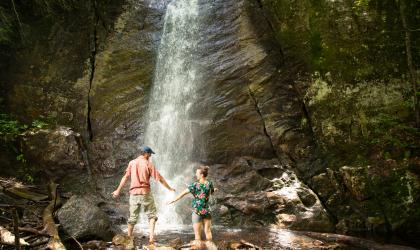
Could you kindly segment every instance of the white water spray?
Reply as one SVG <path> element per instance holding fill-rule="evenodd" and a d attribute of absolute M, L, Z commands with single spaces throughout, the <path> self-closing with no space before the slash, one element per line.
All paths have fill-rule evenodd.
<path fill-rule="evenodd" d="M 191 179 L 192 173 L 191 160 L 193 155 L 194 135 L 193 129 L 194 123 L 190 118 L 191 107 L 197 100 L 196 92 L 200 83 L 199 76 L 199 68 L 195 59 L 197 48 L 199 23 L 198 0 L 174 0 L 169 4 L 166 12 L 163 33 L 159 49 L 154 82 L 149 107 L 148 125 L 145 136 L 145 144 L 150 146 L 156 153 L 151 159 L 162 175 L 166 178 L 170 185 L 176 188 L 178 193 L 186 188 L 185 184 Z M 173 195 L 159 185 L 154 185 L 155 200 L 158 210 L 159 223 L 178 225 L 182 223 L 181 218 L 176 213 L 174 207 L 165 204 Z"/>

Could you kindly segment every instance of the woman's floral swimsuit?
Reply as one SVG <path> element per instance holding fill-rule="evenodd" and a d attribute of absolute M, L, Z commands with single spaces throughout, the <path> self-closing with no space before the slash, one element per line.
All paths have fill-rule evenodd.
<path fill-rule="evenodd" d="M 189 185 L 188 188 L 189 191 L 194 197 L 192 205 L 193 212 L 203 217 L 207 217 L 210 216 L 209 205 L 209 197 L 214 191 L 214 187 L 212 182 L 211 181 L 207 181 L 203 184 L 199 183 L 200 182 L 195 182 Z"/>

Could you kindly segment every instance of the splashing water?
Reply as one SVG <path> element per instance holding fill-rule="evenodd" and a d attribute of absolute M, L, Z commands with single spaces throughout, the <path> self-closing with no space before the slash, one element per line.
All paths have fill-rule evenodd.
<path fill-rule="evenodd" d="M 163 33 L 159 49 L 154 82 L 149 107 L 148 125 L 145 136 L 145 143 L 150 146 L 157 153 L 151 159 L 163 177 L 167 179 L 168 183 L 179 192 L 185 189 L 185 184 L 192 178 L 192 161 L 194 140 L 194 122 L 190 117 L 192 105 L 197 101 L 197 87 L 200 83 L 199 78 L 199 67 L 195 61 L 195 57 L 198 46 L 198 31 L 199 25 L 198 0 L 176 0 L 169 4 L 166 12 Z M 159 223 L 176 225 L 182 223 L 180 216 L 176 214 L 174 207 L 164 203 L 175 196 L 160 185 L 153 185 L 153 190 L 158 211 Z"/>

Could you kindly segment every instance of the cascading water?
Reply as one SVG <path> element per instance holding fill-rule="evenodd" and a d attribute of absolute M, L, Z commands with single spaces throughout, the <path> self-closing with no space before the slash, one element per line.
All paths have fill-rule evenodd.
<path fill-rule="evenodd" d="M 198 0 L 174 0 L 169 4 L 166 12 L 163 33 L 159 49 L 154 82 L 149 107 L 148 125 L 145 136 L 145 143 L 151 146 L 156 153 L 152 158 L 153 163 L 170 184 L 177 189 L 177 194 L 185 188 L 185 184 L 191 179 L 192 171 L 190 166 L 193 153 L 194 138 L 193 125 L 194 121 L 190 117 L 191 107 L 197 100 L 196 92 L 200 83 L 199 76 L 199 67 L 194 59 L 197 51 L 199 22 Z M 181 218 L 176 213 L 174 207 L 165 205 L 166 200 L 174 196 L 159 185 L 154 185 L 155 201 L 158 208 L 159 223 L 172 224 L 181 224 Z"/>

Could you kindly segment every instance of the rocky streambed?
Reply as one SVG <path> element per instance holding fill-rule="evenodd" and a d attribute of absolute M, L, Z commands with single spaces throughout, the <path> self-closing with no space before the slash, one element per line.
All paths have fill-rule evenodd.
<path fill-rule="evenodd" d="M 288 230 L 271 227 L 249 227 L 239 228 L 220 226 L 213 226 L 213 233 L 214 237 L 213 241 L 217 249 L 285 249 L 289 250 L 302 249 L 389 249 L 417 249 L 411 247 L 393 244 L 385 239 L 376 238 L 376 240 L 335 234 Z M 172 226 L 166 227 L 162 225 L 163 229 L 157 230 L 157 238 L 158 240 L 157 247 L 172 247 L 175 249 L 190 249 L 189 244 L 194 238 L 191 226 L 185 225 Z M 140 248 L 147 245 L 148 240 L 146 227 L 140 226 L 136 228 L 135 241 L 135 245 Z M 113 246 L 109 246 L 111 250 Z"/>
<path fill-rule="evenodd" d="M 13 237 L 18 232 L 19 238 L 25 241 L 24 245 L 25 249 L 45 249 L 54 237 L 47 229 L 45 216 L 47 204 L 56 204 L 55 211 L 52 215 L 55 219 L 58 235 L 66 249 L 127 249 L 130 240 L 126 237 L 126 225 L 127 207 L 125 203 L 110 201 L 92 194 L 83 196 L 63 193 L 61 197 L 48 201 L 48 196 L 42 186 L 27 186 L 10 179 L 1 178 L 2 191 L 0 195 L 1 211 L 1 241 L 2 249 L 14 249 L 14 238 L 6 242 L 6 235 Z M 319 233 L 313 231 L 326 231 L 320 226 L 319 230 L 309 231 L 296 231 L 282 228 L 278 225 L 251 226 L 221 226 L 216 224 L 213 228 L 213 243 L 207 243 L 207 247 L 195 248 L 192 242 L 194 237 L 191 225 L 169 225 L 162 221 L 158 221 L 156 228 L 157 243 L 153 246 L 148 246 L 148 230 L 146 221 L 141 218 L 135 229 L 134 243 L 135 249 L 402 249 L 414 249 L 416 242 L 404 242 L 392 237 L 379 237 L 372 239 L 329 233 Z"/>

